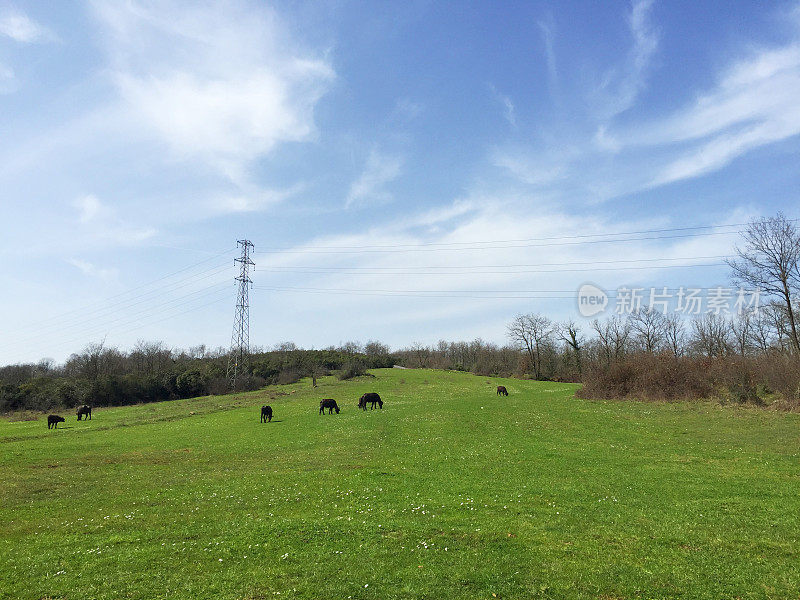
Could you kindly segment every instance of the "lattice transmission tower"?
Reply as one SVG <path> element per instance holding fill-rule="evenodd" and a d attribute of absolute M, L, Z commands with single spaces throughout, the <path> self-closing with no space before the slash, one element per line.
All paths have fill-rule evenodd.
<path fill-rule="evenodd" d="M 230 382 L 232 389 L 236 389 L 237 378 L 245 374 L 249 357 L 249 290 L 252 282 L 248 275 L 249 267 L 255 265 L 250 258 L 250 252 L 254 245 L 248 240 L 237 240 L 237 247 L 241 246 L 241 257 L 233 260 L 240 265 L 240 273 L 235 279 L 238 283 L 238 293 L 227 372 L 227 377 Z"/>

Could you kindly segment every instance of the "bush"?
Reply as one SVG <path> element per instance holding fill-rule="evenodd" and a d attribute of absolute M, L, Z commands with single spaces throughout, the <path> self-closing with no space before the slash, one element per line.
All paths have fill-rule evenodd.
<path fill-rule="evenodd" d="M 210 380 L 208 386 L 208 393 L 211 395 L 223 395 L 231 392 L 231 386 L 230 382 L 227 378 L 221 377 L 217 377 Z"/>
<path fill-rule="evenodd" d="M 784 402 L 793 408 L 798 407 L 800 398 L 800 358 L 775 352 L 759 358 L 757 362 L 757 368 L 765 385 L 779 394 Z"/>
<path fill-rule="evenodd" d="M 294 369 L 282 370 L 277 377 L 276 382 L 279 384 L 284 385 L 291 384 L 299 382 L 301 378 L 301 374 L 296 370 Z"/>
<path fill-rule="evenodd" d="M 337 376 L 339 380 L 347 380 L 359 376 L 367 375 L 367 369 L 365 364 L 359 360 L 354 360 L 346 363 L 343 368 L 338 374 Z"/>
<path fill-rule="evenodd" d="M 718 388 L 718 394 L 725 399 L 738 403 L 763 403 L 757 392 L 758 383 L 753 361 L 738 357 L 726 357 L 713 360 L 711 371 Z"/>
<path fill-rule="evenodd" d="M 180 374 L 176 379 L 176 390 L 180 397 L 186 398 L 190 398 L 204 395 L 208 393 L 208 379 L 206 375 L 200 371 L 195 369 L 188 370 Z"/>
<path fill-rule="evenodd" d="M 655 355 L 642 353 L 612 361 L 607 367 L 599 364 L 594 364 L 586 370 L 583 387 L 578 392 L 579 397 L 590 398 L 636 398 L 646 400 L 670 400 L 708 398 L 714 391 L 714 382 L 705 360 L 690 358 L 677 358 L 670 354 Z"/>
<path fill-rule="evenodd" d="M 237 379 L 236 386 L 236 391 L 252 391 L 260 389 L 266 385 L 266 381 L 264 378 L 254 375 L 247 374 Z"/>

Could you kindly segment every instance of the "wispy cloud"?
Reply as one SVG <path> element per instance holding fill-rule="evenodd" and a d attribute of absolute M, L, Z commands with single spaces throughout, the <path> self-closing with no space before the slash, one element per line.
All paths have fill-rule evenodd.
<path fill-rule="evenodd" d="M 22 44 L 28 44 L 52 41 L 57 38 L 50 30 L 32 20 L 24 13 L 13 7 L 0 8 L 0 38 L 5 37 Z M 0 62 L 0 94 L 9 94 L 15 92 L 20 88 L 14 69 L 10 66 Z"/>
<path fill-rule="evenodd" d="M 624 64 L 609 71 L 602 81 L 598 94 L 603 106 L 601 118 L 608 119 L 629 109 L 634 103 L 646 84 L 647 69 L 659 45 L 659 37 L 656 30 L 650 23 L 650 16 L 653 0 L 635 0 L 628 18 L 629 29 L 633 39 L 633 43 Z"/>
<path fill-rule="evenodd" d="M 373 149 L 370 153 L 363 171 L 359 177 L 351 184 L 345 203 L 346 208 L 367 204 L 385 203 L 391 200 L 391 194 L 385 189 L 386 185 L 398 177 L 401 173 L 403 162 L 401 157 L 382 153 Z"/>
<path fill-rule="evenodd" d="M 89 194 L 76 199 L 72 204 L 77 211 L 77 220 L 84 232 L 97 238 L 110 240 L 123 245 L 140 243 L 155 236 L 157 232 L 154 228 L 132 226 L 124 221 L 111 206 L 103 202 L 94 195 Z"/>
<path fill-rule="evenodd" d="M 109 281 L 117 279 L 118 275 L 118 270 L 115 268 L 105 268 L 99 267 L 87 261 L 79 259 L 73 258 L 66 261 L 69 264 L 78 269 L 86 276 L 100 279 L 104 281 Z"/>
<path fill-rule="evenodd" d="M 541 33 L 544 46 L 551 95 L 558 95 L 558 74 L 556 58 L 554 47 L 555 29 L 555 23 L 551 14 L 547 20 L 541 20 L 536 23 Z"/>
<path fill-rule="evenodd" d="M 516 127 L 517 123 L 516 112 L 516 108 L 510 97 L 500 92 L 493 83 L 488 85 L 492 93 L 503 109 L 503 115 L 506 120 L 512 127 Z"/>
<path fill-rule="evenodd" d="M 647 145 L 680 144 L 680 153 L 653 177 L 653 186 L 699 176 L 724 167 L 737 157 L 753 149 L 800 134 L 800 60 L 800 45 L 794 44 L 783 48 L 758 51 L 748 58 L 734 64 L 722 77 L 716 87 L 663 123 L 645 129 L 643 133 L 631 135 L 631 142 Z"/>
<path fill-rule="evenodd" d="M 87 195 L 75 200 L 73 204 L 79 212 L 78 220 L 82 223 L 88 223 L 97 219 L 101 216 L 102 213 L 108 213 L 109 211 L 102 204 L 96 196 L 92 195 Z"/>
<path fill-rule="evenodd" d="M 4 9 L 0 9 L 0 35 L 6 36 L 20 43 L 30 43 L 50 41 L 56 38 L 50 30 L 29 18 L 26 14 L 12 7 L 8 7 Z"/>
<path fill-rule="evenodd" d="M 282 285 L 319 291 L 339 290 L 325 295 L 325 306 L 329 315 L 344 310 L 355 311 L 374 303 L 374 293 L 382 294 L 379 314 L 365 311 L 362 327 L 379 327 L 377 318 L 391 313 L 393 321 L 410 324 L 403 331 L 404 339 L 418 335 L 428 343 L 437 341 L 426 336 L 446 336 L 445 318 L 459 317 L 463 332 L 464 320 L 474 314 L 476 323 L 484 320 L 493 310 L 504 316 L 516 306 L 545 307 L 556 316 L 572 307 L 562 298 L 591 277 L 609 290 L 619 285 L 658 281 L 670 286 L 675 273 L 686 278 L 688 273 L 627 261 L 657 257 L 670 259 L 663 264 L 689 266 L 708 262 L 704 257 L 729 253 L 731 240 L 723 236 L 681 239 L 644 239 L 628 244 L 577 244 L 574 235 L 599 235 L 671 226 L 662 216 L 623 220 L 590 210 L 570 212 L 536 203 L 535 197 L 518 198 L 486 195 L 458 201 L 434 211 L 422 211 L 401 222 L 388 221 L 345 235 L 329 235 L 271 256 L 269 269 L 277 269 Z M 307 311 L 310 319 L 318 319 L 318 296 L 303 293 L 292 296 L 291 315 Z M 563 290 L 562 295 L 549 300 L 534 292 L 531 298 L 516 300 L 512 297 L 528 290 Z M 432 297 L 464 294 L 467 300 L 431 300 L 423 295 Z M 727 217 L 735 222 L 749 215 L 732 212 Z M 429 219 L 435 220 L 436 227 L 421 227 Z M 364 251 L 380 240 L 375 252 Z M 481 293 L 495 296 L 481 302 Z M 346 254 L 331 252 L 339 246 Z M 348 254 L 354 247 L 362 249 Z M 326 330 L 337 328 L 327 324 Z"/>
<path fill-rule="evenodd" d="M 513 149 L 495 150 L 490 157 L 493 165 L 504 170 L 523 183 L 534 186 L 540 186 L 550 184 L 563 178 L 567 173 L 569 165 L 569 157 L 563 152 L 535 153 L 522 149 Z"/>
<path fill-rule="evenodd" d="M 255 212 L 280 203 L 290 198 L 295 196 L 305 189 L 305 185 L 299 184 L 289 188 L 280 190 L 272 190 L 254 189 L 239 195 L 227 195 L 210 201 L 209 209 L 213 212 Z"/>
<path fill-rule="evenodd" d="M 507 148 L 491 154 L 491 161 L 521 182 L 563 194 L 562 181 L 570 181 L 571 190 L 582 189 L 588 202 L 601 202 L 611 198 L 710 174 L 725 167 L 737 158 L 756 149 L 800 135 L 800 43 L 798 26 L 792 40 L 780 46 L 755 48 L 729 62 L 711 85 L 691 102 L 658 118 L 634 119 L 623 127 L 616 127 L 613 120 L 600 121 L 591 135 L 581 138 L 579 134 L 569 141 L 571 150 L 565 154 L 563 140 L 540 148 Z M 608 83 L 610 109 L 605 116 L 612 116 L 631 106 L 643 87 L 648 66 L 658 46 L 658 37 L 648 20 L 653 2 L 644 0 L 634 4 L 629 19 L 634 44 L 624 70 L 613 73 Z"/>

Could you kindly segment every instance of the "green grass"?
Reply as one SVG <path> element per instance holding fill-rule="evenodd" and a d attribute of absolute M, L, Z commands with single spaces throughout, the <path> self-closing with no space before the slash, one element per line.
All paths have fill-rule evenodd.
<path fill-rule="evenodd" d="M 706 403 L 659 404 L 575 399 L 573 385 L 480 377 L 459 373 L 392 369 L 373 371 L 377 376 L 343 383 L 327 377 L 315 391 L 308 382 L 250 393 L 94 411 L 93 421 L 78 423 L 71 413 L 57 431 L 48 431 L 45 422 L 0 422 L 0 598 L 209 598 L 354 599 L 605 598 L 800 598 L 800 416 Z M 366 391 L 378 391 L 385 401 L 384 411 L 357 411 L 357 398 Z M 326 396 L 336 398 L 343 410 L 340 415 L 318 416 L 318 401 Z M 273 423 L 259 424 L 259 407 L 268 402 L 275 409 Z M 509 398 L 495 396 L 496 384 L 507 385 Z"/>

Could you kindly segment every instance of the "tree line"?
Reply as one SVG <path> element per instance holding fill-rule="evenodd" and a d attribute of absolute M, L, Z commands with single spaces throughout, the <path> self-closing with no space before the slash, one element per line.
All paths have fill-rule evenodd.
<path fill-rule="evenodd" d="M 128 352 L 101 343 L 89 344 L 83 351 L 73 354 L 60 366 L 47 359 L 36 363 L 0 366 L 0 412 L 26 410 L 39 411 L 71 408 L 85 404 L 96 406 L 114 406 L 227 393 L 231 392 L 231 384 L 227 377 L 228 351 L 222 348 L 210 349 L 201 345 L 187 350 L 170 348 L 159 342 L 140 342 Z M 286 341 L 269 350 L 257 348 L 252 351 L 246 373 L 237 379 L 236 390 L 250 390 L 276 383 L 284 384 L 293 383 L 304 377 L 314 379 L 335 372 L 342 378 L 363 374 L 370 368 L 390 367 L 394 363 L 388 347 L 378 342 L 370 342 L 364 345 L 352 342 L 322 350 L 303 350 Z"/>
<path fill-rule="evenodd" d="M 478 340 L 467 343 L 450 343 L 443 341 L 432 347 L 418 345 L 397 354 L 405 365 L 468 370 L 482 375 L 503 374 L 549 380 L 583 382 L 580 393 L 586 397 L 674 399 L 718 396 L 735 401 L 760 403 L 771 399 L 790 408 L 798 407 L 800 396 L 800 349 L 797 302 L 800 297 L 800 238 L 795 222 L 781 214 L 749 222 L 729 263 L 732 284 L 760 291 L 761 306 L 725 314 L 718 311 L 704 312 L 691 318 L 646 307 L 581 324 L 573 320 L 559 322 L 537 313 L 517 315 L 507 326 L 508 345 L 501 347 Z"/>
<path fill-rule="evenodd" d="M 294 383 L 307 376 L 314 385 L 316 378 L 335 372 L 343 378 L 364 374 L 367 369 L 396 365 L 467 371 L 486 376 L 498 375 L 583 383 L 580 393 L 587 397 L 688 398 L 719 396 L 741 402 L 762 402 L 773 398 L 790 407 L 797 407 L 800 396 L 800 350 L 797 300 L 800 289 L 800 237 L 794 222 L 781 215 L 751 221 L 729 263 L 733 283 L 762 290 L 764 304 L 759 310 L 745 310 L 730 314 L 707 312 L 690 319 L 645 307 L 589 322 L 556 321 L 537 313 L 516 315 L 507 326 L 507 344 L 499 345 L 478 339 L 467 342 L 441 341 L 432 346 L 418 344 L 393 352 L 382 342 L 352 342 L 320 350 L 304 350 L 289 341 L 268 349 L 255 348 L 237 389 L 256 389 L 264 385 Z M 51 361 L 0 367 L 0 412 L 70 408 L 86 403 L 96 406 L 131 404 L 230 392 L 230 384 L 226 378 L 228 351 L 199 346 L 186 350 L 172 349 L 159 342 L 139 342 L 130 352 L 93 343 L 58 366 Z"/>

